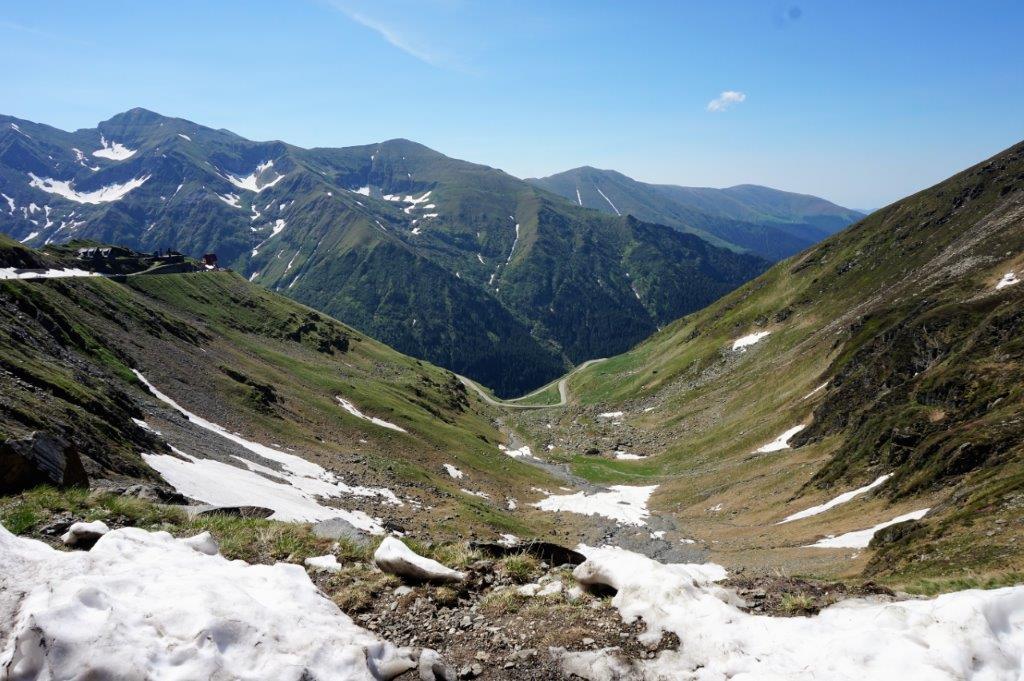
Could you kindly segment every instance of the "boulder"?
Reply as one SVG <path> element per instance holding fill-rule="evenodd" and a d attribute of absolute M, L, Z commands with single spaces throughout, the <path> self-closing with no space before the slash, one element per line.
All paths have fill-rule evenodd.
<path fill-rule="evenodd" d="M 61 541 L 67 546 L 76 548 L 89 549 L 98 541 L 98 539 L 110 531 L 110 529 L 103 521 L 98 520 L 91 522 L 77 522 L 72 524 L 64 535 L 61 536 Z"/>
<path fill-rule="evenodd" d="M 65 487 L 88 486 L 88 478 L 79 455 L 60 437 L 38 431 L 27 438 L 0 441 L 0 494 L 14 494 L 44 484 Z"/>
<path fill-rule="evenodd" d="M 334 518 L 314 523 L 312 528 L 313 532 L 317 537 L 334 540 L 345 539 L 358 544 L 365 544 L 367 540 L 366 534 L 355 527 L 347 521 L 341 518 Z"/>
<path fill-rule="evenodd" d="M 374 554 L 374 562 L 383 572 L 395 575 L 410 581 L 419 582 L 447 583 L 464 581 L 467 576 L 463 573 L 449 568 L 434 560 L 419 555 L 397 538 L 388 535 L 382 542 Z"/>
<path fill-rule="evenodd" d="M 422 681 L 456 681 L 456 672 L 446 664 L 439 653 L 432 649 L 424 648 L 420 654 L 418 668 L 419 679 Z"/>

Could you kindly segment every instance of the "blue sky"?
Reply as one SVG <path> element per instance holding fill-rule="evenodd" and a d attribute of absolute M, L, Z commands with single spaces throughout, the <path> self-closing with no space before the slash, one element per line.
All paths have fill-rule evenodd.
<path fill-rule="evenodd" d="M 414 139 L 449 155 L 495 166 L 521 177 L 543 175 L 581 165 L 613 168 L 643 181 L 721 187 L 746 182 L 817 194 L 851 207 L 873 208 L 913 193 L 1024 138 L 1024 2 L 650 2 L 455 0 L 293 0 L 277 2 L 5 1 L 0 7 L 0 55 L 6 67 L 0 92 L 0 111 L 67 129 L 89 126 L 136 105 L 258 139 L 280 139 L 304 146 L 343 146 L 399 137 Z M 722 107 L 708 106 L 727 91 Z"/>

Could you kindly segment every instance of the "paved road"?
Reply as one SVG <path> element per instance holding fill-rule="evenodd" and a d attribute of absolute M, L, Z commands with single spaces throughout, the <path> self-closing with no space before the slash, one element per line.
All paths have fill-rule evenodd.
<path fill-rule="evenodd" d="M 554 404 L 537 405 L 519 404 L 519 402 L 548 389 L 554 382 L 541 387 L 524 396 L 510 400 L 497 400 L 487 393 L 479 384 L 465 376 L 457 375 L 462 382 L 477 393 L 483 401 L 492 406 L 514 409 L 544 409 L 564 407 L 568 401 L 568 393 L 567 382 L 570 377 L 592 365 L 605 361 L 608 358 L 600 358 L 587 361 L 581 364 L 557 381 L 557 385 L 560 398 L 559 402 Z"/>

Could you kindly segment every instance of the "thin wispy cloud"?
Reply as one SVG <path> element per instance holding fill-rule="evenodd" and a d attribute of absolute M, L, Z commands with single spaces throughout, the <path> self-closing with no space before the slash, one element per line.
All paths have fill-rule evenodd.
<path fill-rule="evenodd" d="M 351 7 L 348 3 L 337 0 L 331 0 L 328 4 L 356 23 L 375 32 L 389 44 L 414 58 L 431 66 L 439 68 L 461 68 L 450 57 L 434 47 L 409 35 L 398 27 L 386 21 L 368 15 Z"/>
<path fill-rule="evenodd" d="M 709 112 L 724 112 L 736 104 L 744 102 L 746 98 L 746 94 L 742 92 L 729 90 L 721 92 L 719 96 L 709 102 L 706 107 Z"/>

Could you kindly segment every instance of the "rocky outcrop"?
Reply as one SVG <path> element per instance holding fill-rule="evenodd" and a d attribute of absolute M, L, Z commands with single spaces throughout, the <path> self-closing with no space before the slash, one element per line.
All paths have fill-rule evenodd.
<path fill-rule="evenodd" d="M 0 494 L 13 494 L 44 484 L 62 487 L 88 486 L 88 478 L 79 455 L 61 438 L 45 433 L 37 432 L 26 438 L 0 441 Z"/>

